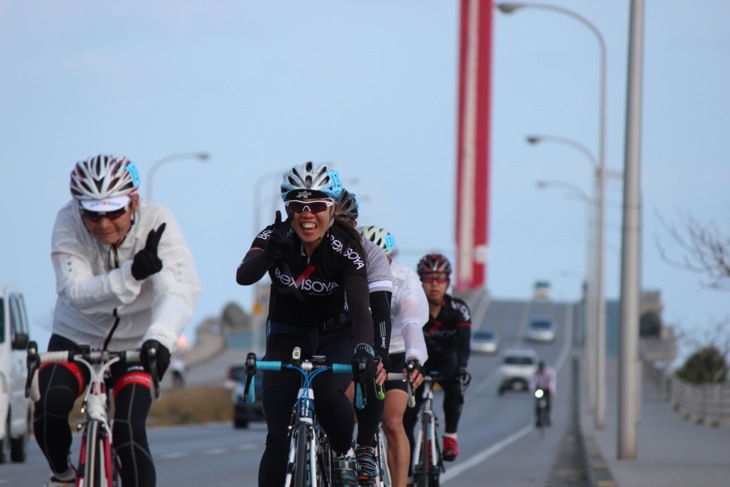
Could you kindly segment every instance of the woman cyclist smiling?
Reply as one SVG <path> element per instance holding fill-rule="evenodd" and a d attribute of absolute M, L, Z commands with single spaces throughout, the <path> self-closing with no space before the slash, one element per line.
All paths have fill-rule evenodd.
<path fill-rule="evenodd" d="M 281 188 L 287 214 L 285 222 L 278 211 L 274 223 L 259 232 L 237 270 L 236 279 L 240 285 L 253 285 L 268 272 L 272 282 L 267 323 L 266 360 L 288 361 L 294 347 L 301 347 L 303 359 L 325 354 L 328 363 L 366 363 L 365 374 L 374 374 L 373 325 L 370 313 L 366 263 L 359 234 L 353 228 L 334 223 L 336 204 L 342 190 L 338 174 L 325 165 L 308 162 L 284 172 Z M 300 382 L 300 375 L 292 370 L 281 373 L 264 372 L 263 402 L 268 430 L 265 450 L 259 468 L 259 486 L 267 487 L 284 484 L 288 446 L 287 431 Z M 334 475 L 335 485 L 358 486 L 354 453 L 351 446 L 354 427 L 352 404 L 344 393 L 353 377 L 348 374 L 324 374 L 314 383 L 316 411 L 320 422 L 329 436 L 331 447 L 337 455 Z"/>

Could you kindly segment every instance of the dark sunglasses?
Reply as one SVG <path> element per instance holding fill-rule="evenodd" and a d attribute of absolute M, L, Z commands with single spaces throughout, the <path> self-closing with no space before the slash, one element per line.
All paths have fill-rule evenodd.
<path fill-rule="evenodd" d="M 293 200 L 286 202 L 286 207 L 287 211 L 292 211 L 296 213 L 301 213 L 305 211 L 309 211 L 315 214 L 323 212 L 334 205 L 333 200 L 312 200 L 308 201 Z"/>
<path fill-rule="evenodd" d="M 442 276 L 438 275 L 440 276 L 425 276 L 421 278 L 421 282 L 424 283 L 438 284 L 445 283 L 449 281 L 449 278 L 446 276 Z"/>
<path fill-rule="evenodd" d="M 121 217 L 126 213 L 128 208 L 126 206 L 117 210 L 106 212 L 97 212 L 81 208 L 81 215 L 85 218 L 91 221 L 98 221 L 103 217 L 111 220 L 115 220 Z"/>

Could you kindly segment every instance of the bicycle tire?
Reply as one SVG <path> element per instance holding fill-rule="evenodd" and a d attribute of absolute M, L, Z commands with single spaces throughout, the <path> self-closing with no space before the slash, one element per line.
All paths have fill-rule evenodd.
<path fill-rule="evenodd" d="M 326 487 L 333 484 L 332 475 L 332 453 L 330 447 L 328 438 L 321 426 L 318 426 L 317 443 L 317 453 L 319 470 L 317 477 L 317 487 Z"/>
<path fill-rule="evenodd" d="M 104 482 L 106 476 L 104 443 L 100 431 L 100 423 L 97 421 L 91 421 L 86 425 L 85 438 L 85 443 L 82 456 L 84 487 L 105 487 Z"/>
<path fill-rule="evenodd" d="M 296 439 L 295 443 L 296 447 L 293 482 L 293 487 L 306 487 L 311 484 L 307 481 L 310 475 L 309 469 L 307 468 L 308 460 L 309 441 L 308 434 L 308 429 L 306 424 L 300 423 L 294 433 L 296 435 Z"/>
<path fill-rule="evenodd" d="M 392 481 L 387 460 L 387 441 L 381 424 L 380 424 L 376 433 L 377 439 L 376 443 L 377 453 L 377 459 L 379 475 L 378 478 L 378 487 L 392 487 Z"/>
<path fill-rule="evenodd" d="M 417 487 L 428 487 L 429 481 L 429 457 L 431 436 L 430 427 L 430 420 L 426 418 L 427 414 L 422 413 L 421 440 L 419 447 L 419 459 L 414 472 L 414 478 Z"/>

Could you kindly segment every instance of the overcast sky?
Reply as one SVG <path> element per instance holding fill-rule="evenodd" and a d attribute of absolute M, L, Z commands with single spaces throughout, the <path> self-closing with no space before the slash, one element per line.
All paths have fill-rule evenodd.
<path fill-rule="evenodd" d="M 154 182 L 152 199 L 172 207 L 192 247 L 204 289 L 188 333 L 231 301 L 249 310 L 253 301 L 251 290 L 235 284 L 234 272 L 259 227 L 273 220 L 280 172 L 308 160 L 331 162 L 341 173 L 349 189 L 361 196 L 361 223 L 385 226 L 396 236 L 400 262 L 413 266 L 424 252 L 436 250 L 453 257 L 454 230 L 459 2 L 452 0 L 165 1 L 3 0 L 0 4 L 0 158 L 4 177 L 0 180 L 3 236 L 0 240 L 0 279 L 25 291 L 34 337 L 45 347 L 55 300 L 55 284 L 49 256 L 51 231 L 57 210 L 69 199 L 68 174 L 76 161 L 101 152 L 127 156 L 136 162 L 142 174 L 141 195 L 147 197 Z M 528 298 L 535 279 L 550 280 L 557 300 L 577 300 L 587 261 L 587 204 L 556 189 L 537 190 L 536 180 L 563 181 L 591 193 L 590 158 L 565 144 L 549 143 L 532 146 L 525 143 L 527 133 L 567 137 L 598 154 L 600 54 L 596 35 L 570 16 L 531 7 L 508 16 L 495 12 L 494 24 L 488 289 L 496 298 Z M 646 0 L 642 149 L 643 287 L 662 291 L 665 322 L 684 327 L 704 327 L 728 317 L 727 295 L 700 287 L 700 276 L 667 265 L 657 254 L 656 238 L 669 242 L 656 214 L 677 222 L 682 212 L 730 231 L 727 194 L 730 176 L 726 145 L 730 116 L 730 2 L 714 0 Z M 558 0 L 552 3 L 581 14 L 599 29 L 607 45 L 607 164 L 610 170 L 623 170 L 629 0 Z M 621 181 L 608 184 L 606 290 L 609 300 L 620 296 Z M 149 174 L 155 162 L 171 155 L 200 151 L 211 153 L 206 164 L 189 156 L 175 157 Z"/>

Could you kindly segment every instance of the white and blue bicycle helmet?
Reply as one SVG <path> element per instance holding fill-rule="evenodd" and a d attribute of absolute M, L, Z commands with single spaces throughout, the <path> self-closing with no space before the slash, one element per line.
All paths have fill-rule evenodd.
<path fill-rule="evenodd" d="M 342 187 L 339 175 L 337 171 L 331 170 L 324 164 L 316 164 L 309 161 L 301 165 L 293 167 L 284 173 L 282 182 L 280 187 L 282 198 L 285 202 L 294 199 L 330 198 L 338 201 L 342 192 Z"/>
<path fill-rule="evenodd" d="M 129 196 L 137 191 L 139 184 L 139 174 L 135 164 L 124 156 L 120 157 L 100 154 L 90 157 L 83 161 L 77 162 L 70 175 L 70 191 L 73 198 L 79 201 L 96 200 L 101 200 L 123 196 Z"/>
<path fill-rule="evenodd" d="M 392 234 L 384 228 L 373 226 L 366 226 L 364 227 L 358 227 L 357 231 L 365 238 L 373 242 L 381 248 L 389 258 L 396 250 L 395 240 Z"/>

